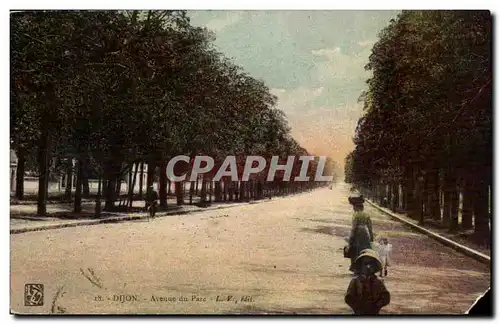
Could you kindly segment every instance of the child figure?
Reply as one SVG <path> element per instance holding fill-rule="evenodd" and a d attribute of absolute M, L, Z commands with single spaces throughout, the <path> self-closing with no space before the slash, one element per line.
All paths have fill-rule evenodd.
<path fill-rule="evenodd" d="M 381 263 L 376 252 L 370 249 L 364 249 L 355 262 L 355 266 L 358 270 L 360 274 L 351 280 L 345 298 L 345 302 L 349 305 L 356 315 L 378 315 L 381 308 L 389 304 L 390 302 L 390 294 L 387 290 L 384 284 L 375 274 L 381 269 Z"/>
<path fill-rule="evenodd" d="M 390 260 L 392 249 L 392 245 L 388 243 L 388 238 L 384 237 L 380 239 L 377 249 L 381 263 L 380 275 L 381 277 L 386 276 L 386 278 L 388 274 L 387 267 L 390 266 Z"/>

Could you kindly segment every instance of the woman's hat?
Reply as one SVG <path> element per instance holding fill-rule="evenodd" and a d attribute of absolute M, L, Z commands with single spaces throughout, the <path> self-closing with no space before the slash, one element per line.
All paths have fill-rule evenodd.
<path fill-rule="evenodd" d="M 355 196 L 350 196 L 348 199 L 349 203 L 352 205 L 362 205 L 364 202 L 364 197 L 361 195 L 357 195 Z"/>
<path fill-rule="evenodd" d="M 370 262 L 371 267 L 373 271 L 373 273 L 380 271 L 382 267 L 381 262 L 378 255 L 374 250 L 370 249 L 364 249 L 366 250 L 362 250 L 360 254 L 356 259 L 354 263 L 354 268 L 358 270 L 359 271 L 361 267 L 361 262 L 363 258 L 368 258 Z"/>

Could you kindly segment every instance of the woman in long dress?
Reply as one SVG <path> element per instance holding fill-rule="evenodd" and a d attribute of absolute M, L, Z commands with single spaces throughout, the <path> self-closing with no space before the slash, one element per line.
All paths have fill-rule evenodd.
<path fill-rule="evenodd" d="M 362 195 L 358 197 L 350 197 L 349 201 L 353 206 L 354 212 L 351 232 L 349 240 L 349 254 L 351 261 L 350 271 L 355 271 L 354 266 L 355 261 L 362 251 L 366 249 L 372 249 L 372 243 L 374 238 L 371 219 L 364 211 L 364 199 Z"/>

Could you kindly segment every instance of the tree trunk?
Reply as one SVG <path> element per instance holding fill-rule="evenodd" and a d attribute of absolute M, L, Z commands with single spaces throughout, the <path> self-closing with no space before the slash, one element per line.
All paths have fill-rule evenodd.
<path fill-rule="evenodd" d="M 227 182 L 228 188 L 228 195 L 229 201 L 233 201 L 234 199 L 234 183 L 233 181 L 229 181 Z"/>
<path fill-rule="evenodd" d="M 451 192 L 445 189 L 443 193 L 443 210 L 442 225 L 448 227 L 450 222 L 451 216 Z"/>
<path fill-rule="evenodd" d="M 407 198 L 408 200 L 408 189 L 406 183 L 407 182 L 403 182 L 401 186 L 401 195 L 402 193 L 401 202 L 401 209 L 405 211 L 409 210 L 408 209 Z"/>
<path fill-rule="evenodd" d="M 469 174 L 465 175 L 465 180 L 464 187 L 462 193 L 463 197 L 462 206 L 462 216 L 461 229 L 465 230 L 472 229 L 473 225 L 472 219 L 473 221 L 474 198 L 473 200 L 474 195 L 474 191 L 473 182 Z"/>
<path fill-rule="evenodd" d="M 449 230 L 452 231 L 456 231 L 458 228 L 458 219 L 459 199 L 459 194 L 456 185 L 451 188 L 450 193 L 451 206 L 450 211 L 450 223 Z"/>
<path fill-rule="evenodd" d="M 451 168 L 447 168 L 445 172 L 443 189 L 444 191 L 444 199 L 443 224 L 446 226 L 452 231 L 456 229 L 458 224 L 458 195 L 456 179 L 454 172 Z"/>
<path fill-rule="evenodd" d="M 199 177 L 198 175 L 196 179 L 195 190 L 195 195 L 198 195 L 199 193 L 199 189 L 198 191 L 199 185 L 198 187 L 199 183 Z"/>
<path fill-rule="evenodd" d="M 193 197 L 195 188 L 194 187 L 195 185 L 195 181 L 190 181 L 189 184 L 190 184 L 189 195 L 189 204 L 192 204 L 193 202 Z"/>
<path fill-rule="evenodd" d="M 383 186 L 383 192 L 382 201 L 384 205 L 384 207 L 388 208 L 390 207 L 391 193 L 391 186 L 388 184 L 384 183 Z"/>
<path fill-rule="evenodd" d="M 123 202 L 123 200 L 121 196 L 121 192 L 122 182 L 121 176 L 118 176 L 116 182 L 116 195 L 119 207 L 120 206 L 122 206 Z"/>
<path fill-rule="evenodd" d="M 213 182 L 211 178 L 208 183 L 209 184 L 209 188 L 208 192 L 209 202 L 212 202 L 213 188 Z"/>
<path fill-rule="evenodd" d="M 75 192 L 74 211 L 76 213 L 81 213 L 82 209 L 82 193 L 83 175 L 84 163 L 82 158 L 79 158 L 77 162 L 77 169 L 76 188 Z"/>
<path fill-rule="evenodd" d="M 65 195 L 65 199 L 70 200 L 71 200 L 72 193 L 72 189 L 73 183 L 72 184 L 73 174 L 73 163 L 72 158 L 69 158 L 66 170 L 66 182 Z"/>
<path fill-rule="evenodd" d="M 489 180 L 487 176 L 487 172 L 484 170 L 477 170 L 476 175 L 474 189 L 475 189 L 474 202 L 474 230 L 478 237 L 485 237 L 485 243 L 490 235 L 489 226 L 489 215 L 488 210 L 489 196 L 489 192 L 488 188 Z"/>
<path fill-rule="evenodd" d="M 121 180 L 120 176 L 116 175 L 115 176 L 113 180 L 113 187 L 114 191 L 113 198 L 113 207 L 115 204 L 115 202 L 120 201 L 121 182 Z"/>
<path fill-rule="evenodd" d="M 398 182 L 394 182 L 392 185 L 392 192 L 391 209 L 394 213 L 395 212 L 397 207 L 399 207 L 399 184 Z"/>
<path fill-rule="evenodd" d="M 218 181 L 215 183 L 214 194 L 214 201 L 217 202 L 221 202 L 222 200 L 222 190 L 221 183 L 222 182 Z"/>
<path fill-rule="evenodd" d="M 239 181 L 232 181 L 232 185 L 234 189 L 233 188 L 234 192 L 234 200 L 237 201 L 238 201 L 240 196 L 239 185 Z"/>
<path fill-rule="evenodd" d="M 155 169 L 155 165 L 154 161 L 150 160 L 151 161 L 148 161 L 147 169 L 146 188 L 146 197 L 145 206 L 148 207 L 148 200 L 151 194 L 153 189 L 152 188 L 154 181 Z"/>
<path fill-rule="evenodd" d="M 437 169 L 432 170 L 431 186 L 430 191 L 431 189 L 430 198 L 430 212 L 432 219 L 439 221 L 441 220 L 441 213 L 440 196 L 439 173 L 439 169 L 435 168 Z"/>
<path fill-rule="evenodd" d="M 95 209 L 95 217 L 98 218 L 100 217 L 101 213 L 101 200 L 102 182 L 103 178 L 102 173 L 99 169 L 98 182 L 98 187 L 96 200 Z M 101 167 L 102 166 L 98 167 L 101 168 Z"/>
<path fill-rule="evenodd" d="M 380 182 L 378 186 L 379 190 L 378 203 L 381 207 L 384 203 L 384 198 L 386 197 L 385 190 L 385 185 L 381 183 Z"/>
<path fill-rule="evenodd" d="M 415 210 L 414 219 L 418 221 L 420 225 L 424 225 L 424 200 L 425 184 L 417 179 L 416 181 L 415 188 Z"/>
<path fill-rule="evenodd" d="M 207 189 L 206 182 L 204 178 L 204 176 L 201 181 L 202 182 L 201 186 L 200 199 L 201 202 L 206 202 L 207 200 Z"/>
<path fill-rule="evenodd" d="M 136 163 L 131 186 L 129 189 L 129 207 L 132 208 L 133 206 L 134 197 L 134 193 L 137 177 L 139 165 L 137 164 Z"/>
<path fill-rule="evenodd" d="M 431 216 L 430 204 L 431 200 L 431 184 L 432 180 L 431 179 L 430 180 L 431 176 L 428 172 L 424 178 L 424 186 L 422 191 L 422 195 L 423 213 L 425 218 L 427 218 Z"/>
<path fill-rule="evenodd" d="M 245 183 L 244 181 L 240 181 L 239 192 L 239 201 L 244 201 L 246 193 L 245 192 Z"/>
<path fill-rule="evenodd" d="M 18 161 L 16 173 L 16 180 L 15 197 L 19 200 L 23 200 L 24 198 L 24 182 L 25 168 L 26 158 L 25 154 L 26 154 L 24 149 L 19 149 L 17 153 L 18 153 Z"/>
<path fill-rule="evenodd" d="M 87 152 L 84 152 L 84 153 L 82 157 L 82 197 L 87 199 L 90 198 L 90 188 L 88 179 L 89 177 L 89 171 L 88 173 L 89 165 L 89 157 Z"/>
<path fill-rule="evenodd" d="M 107 161 L 105 164 L 103 178 L 104 182 L 103 183 L 103 195 L 105 199 L 105 203 L 104 210 L 109 211 L 113 210 L 115 206 L 116 197 L 117 181 L 119 170 L 121 164 L 114 161 Z"/>
<path fill-rule="evenodd" d="M 116 195 L 117 199 L 120 199 L 121 193 L 121 186 L 122 182 L 121 177 L 120 175 L 117 175 L 115 179 L 116 187 L 115 186 Z"/>
<path fill-rule="evenodd" d="M 160 207 L 165 208 L 167 207 L 167 187 L 166 189 L 167 182 L 167 176 L 166 171 L 167 163 L 166 159 L 161 161 L 160 173 L 159 186 L 160 186 L 159 191 L 159 199 Z"/>
<path fill-rule="evenodd" d="M 175 191 L 177 200 L 177 205 L 183 205 L 184 203 L 184 197 L 183 186 L 183 182 L 176 182 L 174 183 L 175 187 Z"/>
<path fill-rule="evenodd" d="M 393 203 L 392 203 L 394 198 L 393 197 L 393 187 L 391 183 L 392 182 L 389 182 L 386 187 L 387 187 L 387 206 L 384 207 L 391 209 Z"/>
<path fill-rule="evenodd" d="M 48 195 L 49 160 L 49 143 L 50 141 L 47 127 L 44 127 L 41 134 L 40 143 L 38 150 L 38 160 L 39 172 L 38 191 L 37 214 L 41 216 L 46 216 L 46 206 Z"/>
<path fill-rule="evenodd" d="M 154 180 L 155 168 L 155 164 L 153 161 L 149 161 L 147 167 L 148 168 L 146 178 L 146 195 L 150 194 L 149 193 L 149 191 L 148 191 L 151 186 L 153 186 Z"/>
<path fill-rule="evenodd" d="M 414 194 L 415 184 L 414 185 L 413 169 L 412 167 L 408 167 L 406 172 L 405 179 L 405 198 L 407 213 L 408 216 L 413 219 L 417 219 L 416 214 L 418 214 L 417 204 L 416 198 Z"/>
<path fill-rule="evenodd" d="M 134 163 L 132 163 L 130 169 L 128 173 L 127 192 L 126 206 L 130 206 L 130 203 L 132 199 L 132 195 L 130 195 L 130 193 L 131 187 L 133 191 L 133 189 L 132 185 L 133 179 L 134 167 Z"/>
<path fill-rule="evenodd" d="M 90 197 L 90 187 L 89 182 L 88 175 L 85 169 L 84 169 L 82 177 L 82 194 L 83 198 L 89 199 Z"/>
<path fill-rule="evenodd" d="M 144 161 L 142 161 L 140 165 L 140 170 L 139 187 L 139 199 L 142 200 L 143 198 L 143 191 L 144 173 Z"/>
<path fill-rule="evenodd" d="M 110 171 L 109 175 L 104 174 L 105 184 L 105 200 L 106 198 L 104 210 L 109 211 L 113 210 L 115 201 L 116 189 L 116 178 L 112 171 Z"/>

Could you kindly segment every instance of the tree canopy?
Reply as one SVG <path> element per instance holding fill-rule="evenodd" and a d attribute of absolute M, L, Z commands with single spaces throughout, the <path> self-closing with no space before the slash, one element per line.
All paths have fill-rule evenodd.
<path fill-rule="evenodd" d="M 277 99 L 263 82 L 252 77 L 217 51 L 213 44 L 214 34 L 206 29 L 192 26 L 185 11 L 164 10 L 160 11 L 43 11 L 15 13 L 11 17 L 11 145 L 26 162 L 41 174 L 39 187 L 44 187 L 48 171 L 63 170 L 73 158 L 93 173 L 101 174 L 109 186 L 131 168 L 134 163 L 145 162 L 153 169 L 175 155 L 210 155 L 221 159 L 227 155 L 300 155 L 307 152 L 290 136 L 288 123 L 282 112 L 274 107 Z M 39 213 L 44 213 L 42 196 Z"/>
<path fill-rule="evenodd" d="M 446 193 L 454 194 L 456 186 L 473 186 L 477 194 L 491 183 L 492 157 L 492 90 L 491 47 L 492 23 L 490 11 L 404 11 L 380 33 L 378 42 L 374 45 L 366 69 L 374 73 L 367 83 L 368 88 L 360 98 L 364 104 L 364 116 L 359 120 L 354 139 L 355 149 L 346 160 L 346 179 L 360 186 L 373 188 L 379 184 L 404 183 L 409 205 L 417 191 L 425 189 L 424 196 L 437 196 L 440 185 Z M 439 203 L 434 208 L 434 214 L 440 214 Z M 418 185 L 419 178 L 423 178 L 424 184 Z M 419 209 L 416 204 L 407 209 Z M 425 202 L 426 197 L 415 197 Z"/>

